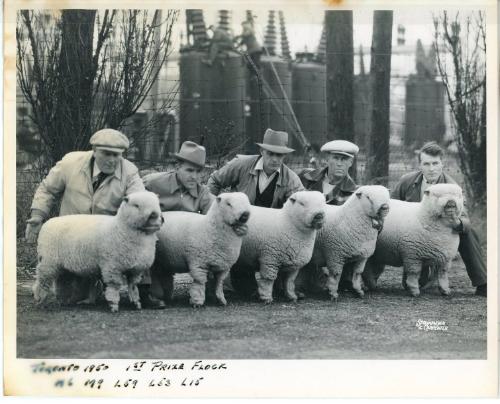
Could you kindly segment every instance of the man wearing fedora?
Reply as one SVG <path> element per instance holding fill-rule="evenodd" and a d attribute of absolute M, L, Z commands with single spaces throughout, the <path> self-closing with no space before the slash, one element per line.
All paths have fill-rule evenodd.
<path fill-rule="evenodd" d="M 281 208 L 290 195 L 305 188 L 296 173 L 284 164 L 285 156 L 295 150 L 288 147 L 288 133 L 283 131 L 277 131 L 267 128 L 262 143 L 257 143 L 261 150 L 260 155 L 238 155 L 223 167 L 211 174 L 207 184 L 212 194 L 217 195 L 225 188 L 245 193 L 252 205 L 271 208 Z"/>
<path fill-rule="evenodd" d="M 182 144 L 179 152 L 174 155 L 177 161 L 174 171 L 162 173 L 155 173 L 147 175 L 143 179 L 146 189 L 157 194 L 160 199 L 160 206 L 162 211 L 180 211 L 197 212 L 205 215 L 214 199 L 207 186 L 200 184 L 200 174 L 205 166 L 206 158 L 206 152 L 205 148 L 191 141 L 187 141 Z"/>
<path fill-rule="evenodd" d="M 43 223 L 49 216 L 56 203 L 60 201 L 59 215 L 86 214 L 94 214 L 115 215 L 124 197 L 133 192 L 144 191 L 144 187 L 137 168 L 134 164 L 122 157 L 123 152 L 129 148 L 129 141 L 125 135 L 115 129 L 102 129 L 93 134 L 90 139 L 91 151 L 77 151 L 68 153 L 52 168 L 36 190 L 31 207 L 31 216 L 27 223 L 25 235 L 27 242 L 35 243 Z M 88 297 L 89 285 L 87 281 L 72 274 L 66 273 L 60 281 L 70 286 L 64 292 L 63 300 L 70 304 Z"/>
<path fill-rule="evenodd" d="M 207 186 L 200 184 L 200 176 L 206 162 L 206 151 L 204 147 L 191 141 L 185 141 L 181 146 L 180 151 L 174 155 L 177 161 L 173 171 L 146 175 L 143 179 L 146 189 L 157 194 L 160 200 L 161 211 L 185 211 L 206 214 L 215 198 L 210 192 Z M 155 260 L 150 271 L 146 272 L 141 283 L 143 288 L 148 288 L 153 299 L 160 299 L 164 297 L 163 288 L 166 282 L 172 282 L 172 277 L 163 277 L 161 269 L 157 265 Z M 173 289 L 173 283 L 166 288 Z"/>
<path fill-rule="evenodd" d="M 326 166 L 315 169 L 306 169 L 301 172 L 299 176 L 304 186 L 307 190 L 314 190 L 324 193 L 327 204 L 334 205 L 341 205 L 355 192 L 358 187 L 349 174 L 349 169 L 352 165 L 355 157 L 359 151 L 359 147 L 354 143 L 344 140 L 334 140 L 324 144 L 320 150 L 326 156 Z M 296 282 L 298 289 L 309 290 L 317 290 L 323 288 L 325 275 L 322 268 L 309 264 L 300 272 Z M 348 264 L 344 267 L 339 284 L 339 290 L 352 289 L 350 264 Z"/>

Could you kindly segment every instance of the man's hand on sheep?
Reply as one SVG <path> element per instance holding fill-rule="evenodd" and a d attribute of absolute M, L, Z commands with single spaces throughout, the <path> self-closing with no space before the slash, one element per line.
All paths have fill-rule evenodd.
<path fill-rule="evenodd" d="M 43 218 L 37 216 L 33 216 L 27 221 L 27 225 L 25 233 L 25 238 L 27 243 L 36 243 L 38 238 L 39 233 L 41 229 L 43 222 Z"/>
<path fill-rule="evenodd" d="M 104 293 L 112 312 L 118 311 L 121 287 L 128 283 L 129 298 L 137 309 L 141 308 L 137 284 L 141 281 L 143 272 L 151 266 L 155 257 L 156 236 L 155 232 L 160 228 L 162 221 L 159 199 L 154 193 L 143 191 L 130 194 L 123 201 L 116 216 L 98 215 L 71 215 L 52 218 L 43 225 L 38 240 L 38 260 L 36 280 L 33 290 L 35 301 L 40 304 L 45 302 L 55 281 L 67 271 L 85 278 L 101 277 L 106 287 Z"/>

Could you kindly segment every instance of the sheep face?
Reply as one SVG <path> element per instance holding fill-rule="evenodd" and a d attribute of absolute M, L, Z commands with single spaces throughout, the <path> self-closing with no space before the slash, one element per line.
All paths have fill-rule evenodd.
<path fill-rule="evenodd" d="M 372 185 L 368 186 L 363 186 L 357 189 L 355 194 L 361 205 L 364 213 L 371 218 L 373 229 L 382 230 L 384 221 L 389 211 L 389 206 L 390 194 L 387 188 L 379 185 Z"/>
<path fill-rule="evenodd" d="M 247 223 L 250 216 L 250 209 L 251 209 L 249 200 L 246 194 L 239 192 L 232 193 L 224 193 L 219 195 L 216 199 L 216 205 L 225 224 L 231 227 L 238 236 L 242 236 L 246 235 L 248 230 Z"/>
<path fill-rule="evenodd" d="M 439 218 L 446 218 L 457 217 L 461 215 L 463 210 L 463 196 L 461 187 L 455 184 L 433 184 L 424 193 L 422 203 L 433 216 Z"/>
<path fill-rule="evenodd" d="M 139 230 L 147 234 L 152 234 L 159 230 L 163 222 L 163 218 L 161 214 L 160 206 L 158 196 L 151 192 L 143 191 L 139 192 L 133 193 L 124 198 L 117 215 L 128 227 Z"/>
<path fill-rule="evenodd" d="M 293 221 L 300 226 L 305 228 L 318 230 L 323 226 L 325 218 L 325 210 L 326 204 L 325 197 L 321 192 L 315 191 L 300 191 L 291 195 L 283 207 L 289 214 Z"/>

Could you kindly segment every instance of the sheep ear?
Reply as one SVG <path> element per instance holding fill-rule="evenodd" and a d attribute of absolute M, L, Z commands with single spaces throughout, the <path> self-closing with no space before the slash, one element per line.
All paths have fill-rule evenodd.
<path fill-rule="evenodd" d="M 362 191 L 358 191 L 354 194 L 360 199 L 362 195 Z"/>
<path fill-rule="evenodd" d="M 216 198 L 217 203 L 220 203 L 221 202 L 221 198 L 222 197 L 218 196 Z"/>
<path fill-rule="evenodd" d="M 122 201 L 123 202 L 128 203 L 129 201 L 129 197 L 127 196 L 125 196 Z"/>

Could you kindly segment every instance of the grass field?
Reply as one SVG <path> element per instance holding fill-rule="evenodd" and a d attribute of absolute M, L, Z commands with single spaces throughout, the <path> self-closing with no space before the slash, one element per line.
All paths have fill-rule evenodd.
<path fill-rule="evenodd" d="M 379 290 L 367 294 L 364 299 L 358 299 L 347 293 L 341 295 L 338 303 L 332 303 L 323 296 L 312 296 L 293 304 L 279 301 L 267 306 L 227 293 L 228 307 L 221 307 L 209 302 L 205 308 L 194 310 L 188 304 L 189 275 L 177 275 L 174 301 L 167 309 L 158 311 L 151 310 L 135 311 L 123 301 L 119 314 L 109 313 L 105 305 L 89 307 L 61 307 L 54 303 L 46 308 L 38 308 L 34 304 L 30 289 L 33 281 L 33 271 L 18 271 L 17 298 L 17 356 L 23 358 L 75 358 L 250 359 L 486 359 L 486 299 L 475 295 L 461 260 L 455 260 L 450 275 L 452 297 L 441 297 L 436 286 L 424 291 L 419 298 L 410 298 L 401 287 L 401 268 L 388 268 L 381 278 Z M 426 331 L 415 326 L 419 320 L 444 322 L 447 330 Z"/>

